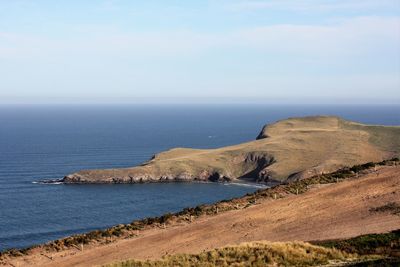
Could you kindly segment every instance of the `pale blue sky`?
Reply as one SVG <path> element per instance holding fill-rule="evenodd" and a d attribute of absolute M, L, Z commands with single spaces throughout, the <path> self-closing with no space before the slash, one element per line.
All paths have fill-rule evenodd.
<path fill-rule="evenodd" d="M 199 101 L 212 102 L 224 101 L 299 102 L 304 103 L 355 102 L 400 103 L 400 1 L 374 0 L 355 1 L 277 0 L 272 1 L 252 0 L 180 1 L 131 1 L 125 0 L 71 1 L 0 0 L 0 103 L 85 102 Z"/>

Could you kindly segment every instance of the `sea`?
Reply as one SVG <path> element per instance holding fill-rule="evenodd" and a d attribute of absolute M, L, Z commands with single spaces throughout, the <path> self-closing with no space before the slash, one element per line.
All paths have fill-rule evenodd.
<path fill-rule="evenodd" d="M 319 114 L 340 116 L 347 119 L 365 123 L 385 125 L 400 125 L 400 105 L 265 105 L 257 104 L 187 105 L 126 104 L 118 105 L 0 105 L 0 251 L 12 248 L 22 248 L 75 234 L 108 227 L 151 216 L 159 216 L 168 212 L 175 212 L 187 207 L 238 197 L 263 187 L 257 184 L 195 183 L 165 183 L 113 185 L 70 185 L 37 183 L 42 180 L 59 179 L 66 175 L 83 169 L 116 168 L 135 166 L 147 160 L 156 153 L 175 147 L 204 148 L 215 148 L 254 140 L 264 125 L 290 117 Z"/>

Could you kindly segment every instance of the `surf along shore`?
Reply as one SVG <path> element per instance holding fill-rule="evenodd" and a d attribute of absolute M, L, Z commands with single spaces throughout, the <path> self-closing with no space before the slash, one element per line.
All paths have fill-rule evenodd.
<path fill-rule="evenodd" d="M 163 256 L 178 253 L 196 253 L 228 245 L 260 240 L 279 241 L 301 240 L 306 241 L 347 238 L 364 234 L 389 232 L 400 228 L 400 205 L 399 201 L 400 187 L 400 166 L 397 158 L 376 163 L 368 163 L 338 170 L 334 172 L 296 181 L 288 182 L 241 197 L 186 209 L 176 213 L 134 221 L 129 224 L 115 226 L 110 228 L 72 236 L 29 248 L 8 250 L 0 253 L 0 264 L 8 266 L 87 266 L 104 264 L 131 259 L 158 259 Z"/>

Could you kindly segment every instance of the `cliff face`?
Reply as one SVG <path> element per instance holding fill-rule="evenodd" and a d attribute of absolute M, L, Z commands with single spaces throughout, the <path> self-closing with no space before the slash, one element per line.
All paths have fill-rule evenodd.
<path fill-rule="evenodd" d="M 268 173 L 261 174 L 261 171 L 273 163 L 274 161 L 273 157 L 267 153 L 259 152 L 250 152 L 232 151 L 228 153 L 219 155 L 197 155 L 196 153 L 190 154 L 190 158 L 174 158 L 163 160 L 156 155 L 153 159 L 138 167 L 119 169 L 95 170 L 86 170 L 65 176 L 63 180 L 64 183 L 131 183 L 154 182 L 181 181 L 230 181 L 236 179 L 249 179 L 254 180 L 255 176 L 258 181 L 267 181 L 271 178 Z M 179 154 L 179 151 L 185 153 L 185 149 L 178 148 L 164 152 L 167 156 L 170 154 Z"/>
<path fill-rule="evenodd" d="M 215 149 L 194 149 L 178 148 L 157 154 L 149 161 L 137 167 L 118 169 L 96 170 L 84 170 L 64 177 L 63 183 L 129 183 L 175 181 L 229 181 L 237 179 L 249 179 L 253 181 L 265 182 L 274 180 L 283 181 L 287 179 L 301 179 L 325 172 L 330 172 L 342 167 L 365 163 L 371 161 L 378 161 L 400 155 L 400 127 L 372 126 L 346 121 L 336 117 L 317 116 L 315 117 L 293 118 L 277 122 L 264 127 L 255 141 L 232 146 Z"/>

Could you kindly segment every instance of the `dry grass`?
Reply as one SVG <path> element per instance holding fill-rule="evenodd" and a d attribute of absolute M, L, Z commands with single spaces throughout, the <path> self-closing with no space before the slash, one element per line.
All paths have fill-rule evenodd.
<path fill-rule="evenodd" d="M 198 254 L 182 254 L 167 256 L 160 260 L 154 261 L 138 261 L 132 260 L 108 265 L 108 267 L 131 267 L 135 266 L 146 267 L 177 266 L 257 266 L 318 266 L 336 261 L 348 261 L 356 258 L 356 256 L 338 250 L 333 248 L 326 248 L 309 244 L 304 242 L 253 242 L 242 244 L 238 246 L 229 246 L 212 250 Z"/>
<path fill-rule="evenodd" d="M 365 125 L 356 123 L 348 122 L 343 122 L 342 127 L 347 129 L 365 131 L 369 133 L 369 142 L 380 148 L 384 150 L 393 152 L 393 153 L 398 155 L 400 148 L 400 127 L 385 127 L 373 125 Z"/>
<path fill-rule="evenodd" d="M 240 244 L 239 246 L 229 246 L 212 250 L 198 254 L 182 254 L 167 256 L 160 260 L 152 261 L 142 261 L 130 260 L 109 265 L 106 267 L 132 267 L 136 266 L 143 267 L 186 266 L 299 266 L 319 266 L 323 265 L 336 266 L 398 266 L 400 263 L 399 255 L 400 241 L 400 229 L 389 233 L 364 235 L 344 240 L 318 241 L 313 244 L 302 242 L 253 242 Z"/>

